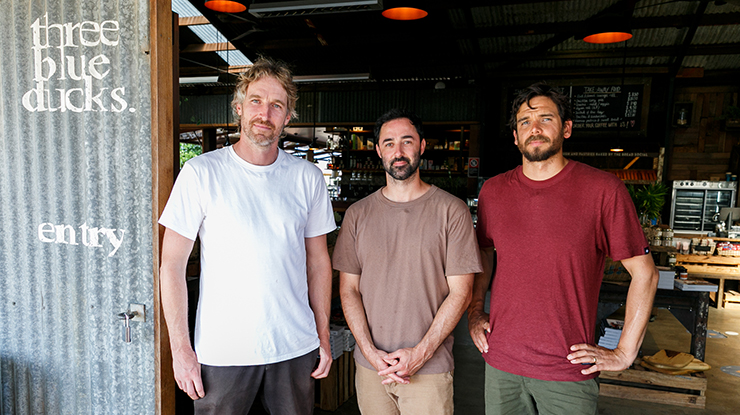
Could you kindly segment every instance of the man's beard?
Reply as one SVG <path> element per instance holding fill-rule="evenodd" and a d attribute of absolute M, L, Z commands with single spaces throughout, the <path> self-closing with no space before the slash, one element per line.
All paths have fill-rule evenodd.
<path fill-rule="evenodd" d="M 254 144 L 261 147 L 268 147 L 276 141 L 281 135 L 282 131 L 277 129 L 276 126 L 269 121 L 252 120 L 249 124 L 246 133 L 247 138 Z M 259 124 L 270 128 L 270 132 L 261 130 L 257 133 L 254 129 L 254 124 Z"/>
<path fill-rule="evenodd" d="M 519 146 L 519 150 L 526 159 L 531 162 L 538 162 L 547 160 L 560 152 L 564 141 L 564 135 L 562 127 L 555 140 L 551 140 L 547 137 L 543 135 L 538 135 L 530 137 L 523 143 L 525 144 Z M 543 149 L 543 145 L 537 147 L 531 150 L 527 150 L 527 145 L 534 140 L 550 144 L 547 148 Z"/>
<path fill-rule="evenodd" d="M 387 162 L 384 159 L 383 164 L 384 170 L 393 178 L 396 180 L 401 181 L 405 180 L 412 176 L 417 170 L 420 164 L 421 159 L 420 154 L 414 159 L 416 160 L 412 163 L 410 159 L 403 157 L 392 159 Z M 406 163 L 404 166 L 398 167 L 393 166 L 393 164 L 398 161 L 405 161 Z"/>

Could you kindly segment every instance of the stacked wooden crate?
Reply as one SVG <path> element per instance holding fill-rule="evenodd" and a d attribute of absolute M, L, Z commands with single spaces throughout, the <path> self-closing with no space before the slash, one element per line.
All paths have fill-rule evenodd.
<path fill-rule="evenodd" d="M 602 371 L 599 377 L 600 387 L 599 395 L 603 396 L 667 404 L 693 408 L 705 408 L 707 381 L 705 374 L 701 372 L 688 375 L 669 375 L 648 370 L 640 366 L 639 358 L 631 368 L 623 371 L 615 372 Z"/>
<path fill-rule="evenodd" d="M 732 290 L 727 290 L 724 295 L 723 306 L 725 308 L 740 308 L 740 292 Z"/>

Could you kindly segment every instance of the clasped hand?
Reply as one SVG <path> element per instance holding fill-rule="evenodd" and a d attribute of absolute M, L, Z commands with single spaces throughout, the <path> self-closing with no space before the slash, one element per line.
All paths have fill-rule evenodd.
<path fill-rule="evenodd" d="M 384 378 L 381 383 L 385 385 L 393 383 L 407 384 L 410 383 L 410 377 L 416 373 L 424 364 L 428 360 L 423 353 L 413 348 L 403 348 L 390 353 L 378 350 L 375 361 L 371 362 L 378 371 L 378 375 Z"/>

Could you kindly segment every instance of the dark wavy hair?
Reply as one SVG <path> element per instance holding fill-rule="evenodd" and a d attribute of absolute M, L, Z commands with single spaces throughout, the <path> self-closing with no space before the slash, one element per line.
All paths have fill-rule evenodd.
<path fill-rule="evenodd" d="M 516 131 L 517 123 L 517 114 L 521 106 L 526 103 L 531 108 L 530 102 L 533 98 L 543 96 L 551 99 L 556 106 L 561 120 L 563 124 L 567 121 L 572 120 L 573 116 L 569 98 L 561 90 L 556 87 L 551 86 L 543 82 L 533 84 L 519 92 L 515 98 L 512 105 L 510 118 L 508 124 L 512 131 Z"/>
<path fill-rule="evenodd" d="M 408 119 L 415 128 L 421 141 L 424 137 L 423 127 L 421 118 L 410 110 L 394 108 L 379 117 L 375 123 L 374 129 L 375 141 L 376 145 L 379 144 L 379 136 L 382 126 L 386 123 L 397 119 L 404 118 Z"/>

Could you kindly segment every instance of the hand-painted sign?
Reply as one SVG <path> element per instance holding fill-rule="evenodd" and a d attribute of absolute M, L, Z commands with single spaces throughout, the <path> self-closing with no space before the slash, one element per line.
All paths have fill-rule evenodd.
<path fill-rule="evenodd" d="M 135 108 L 128 108 L 128 103 L 125 99 L 125 87 L 94 87 L 93 79 L 101 80 L 111 73 L 109 57 L 102 53 L 89 57 L 80 50 L 99 47 L 112 48 L 119 46 L 119 22 L 114 20 L 106 20 L 99 23 L 94 21 L 84 21 L 77 23 L 49 23 L 48 14 L 36 19 L 31 26 L 33 47 L 34 88 L 27 91 L 22 98 L 23 107 L 28 111 L 35 112 L 53 111 L 70 112 L 102 111 L 122 112 L 127 109 L 133 113 Z M 53 78 L 60 80 L 73 80 L 80 84 L 78 88 L 49 88 L 48 83 Z"/>

